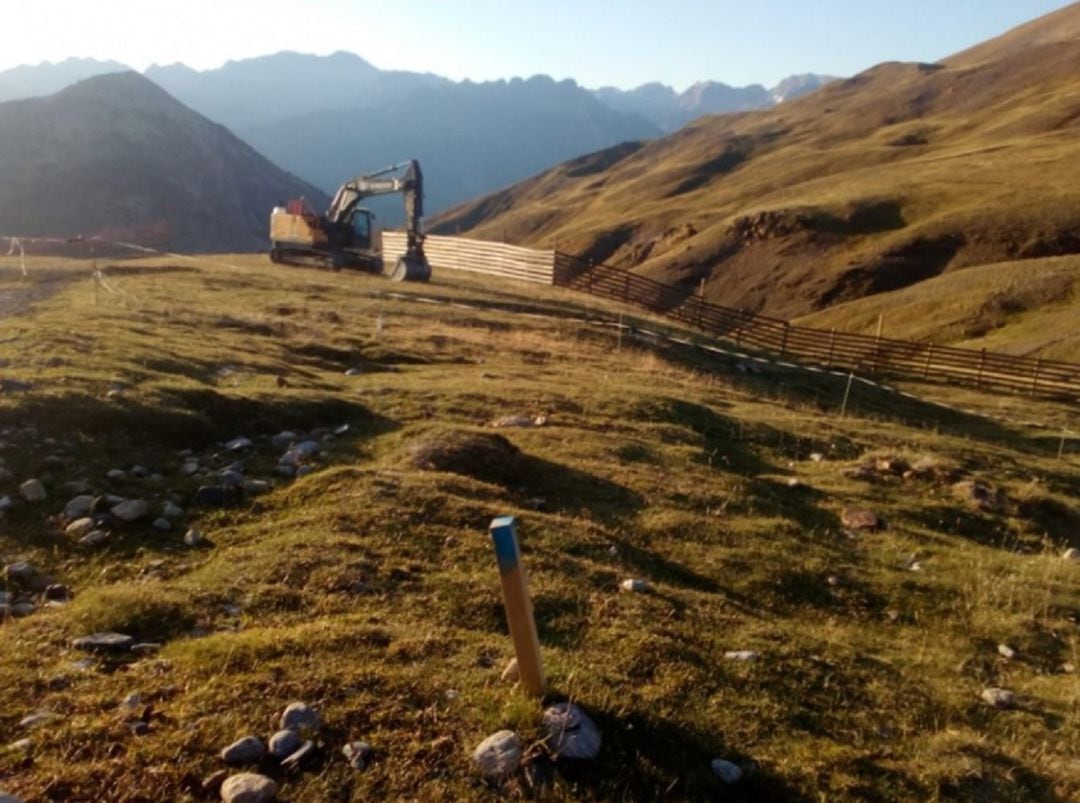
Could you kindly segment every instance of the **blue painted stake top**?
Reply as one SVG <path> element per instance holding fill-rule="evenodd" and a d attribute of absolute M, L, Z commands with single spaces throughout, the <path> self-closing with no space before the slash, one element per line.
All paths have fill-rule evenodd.
<path fill-rule="evenodd" d="M 512 516 L 502 516 L 492 520 L 490 531 L 494 544 L 497 562 L 502 575 L 519 567 L 520 560 L 520 552 L 516 532 L 516 519 Z"/>

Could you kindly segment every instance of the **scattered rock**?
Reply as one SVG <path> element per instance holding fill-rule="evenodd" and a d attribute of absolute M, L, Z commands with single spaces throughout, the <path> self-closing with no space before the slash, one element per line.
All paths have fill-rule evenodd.
<path fill-rule="evenodd" d="M 81 538 L 93 529 L 95 523 L 93 519 L 89 517 L 84 517 L 73 520 L 65 529 L 65 534 L 77 539 Z"/>
<path fill-rule="evenodd" d="M 593 722 L 577 705 L 565 702 L 556 704 L 545 710 L 542 717 L 542 724 L 545 734 L 545 742 L 554 757 L 581 760 L 591 760 L 596 758 L 599 753 L 602 739 L 599 731 Z"/>
<path fill-rule="evenodd" d="M 138 655 L 149 655 L 158 653 L 162 647 L 161 643 L 147 642 L 134 644 L 131 648 L 131 652 Z"/>
<path fill-rule="evenodd" d="M 19 492 L 23 499 L 31 503 L 38 503 L 46 500 L 47 493 L 41 481 L 37 479 L 30 479 L 20 485 Z"/>
<path fill-rule="evenodd" d="M 357 376 L 362 374 L 362 370 L 355 367 L 351 367 L 345 371 L 345 375 L 350 377 Z"/>
<path fill-rule="evenodd" d="M 533 427 L 535 424 L 533 418 L 525 415 L 513 415 L 506 416 L 493 420 L 490 425 L 495 428 L 511 428 L 515 427 L 526 428 Z"/>
<path fill-rule="evenodd" d="M 1001 512 L 1008 502 L 1000 491 L 996 492 L 983 483 L 973 480 L 964 480 L 953 485 L 952 490 L 956 496 L 978 510 L 989 513 Z"/>
<path fill-rule="evenodd" d="M 113 469 L 107 472 L 106 477 L 110 481 L 118 483 L 123 482 L 127 479 L 127 473 L 120 469 Z"/>
<path fill-rule="evenodd" d="M 509 730 L 502 730 L 486 738 L 475 748 L 472 757 L 475 767 L 484 778 L 491 780 L 502 780 L 516 772 L 522 761 L 522 747 L 520 739 L 517 734 Z"/>
<path fill-rule="evenodd" d="M 367 767 L 374 754 L 374 749 L 370 744 L 364 741 L 355 741 L 346 744 L 342 749 L 343 754 L 351 767 L 356 770 L 361 771 Z"/>
<path fill-rule="evenodd" d="M 131 475 L 137 478 L 145 478 L 149 474 L 149 470 L 145 467 L 141 465 L 133 465 L 130 471 Z"/>
<path fill-rule="evenodd" d="M 271 490 L 271 486 L 269 482 L 265 480 L 253 479 L 248 479 L 243 482 L 243 489 L 246 494 L 253 496 L 264 494 Z"/>
<path fill-rule="evenodd" d="M 868 509 L 846 508 L 841 515 L 841 521 L 844 527 L 854 530 L 878 530 L 883 528 L 884 524 L 881 518 L 874 512 Z"/>
<path fill-rule="evenodd" d="M 275 798 L 278 792 L 278 786 L 276 782 L 265 776 L 253 773 L 241 773 L 225 779 L 220 788 L 220 795 L 223 803 L 267 803 Z"/>
<path fill-rule="evenodd" d="M 201 786 L 202 792 L 206 795 L 216 795 L 220 790 L 223 783 L 229 774 L 228 770 L 220 770 L 203 779 Z"/>
<path fill-rule="evenodd" d="M 272 437 L 271 442 L 274 449 L 282 449 L 288 447 L 299 440 L 299 435 L 291 431 L 283 431 Z"/>
<path fill-rule="evenodd" d="M 189 528 L 182 539 L 185 545 L 192 548 L 196 548 L 204 545 L 206 542 L 202 534 L 198 529 Z"/>
<path fill-rule="evenodd" d="M 739 650 L 735 651 L 728 651 L 724 653 L 724 658 L 728 660 L 740 662 L 752 662 L 756 661 L 760 658 L 760 654 L 758 652 L 750 650 Z"/>
<path fill-rule="evenodd" d="M 279 731 L 272 736 L 269 742 L 269 751 L 272 756 L 279 761 L 284 760 L 299 750 L 303 743 L 303 741 L 297 732 L 289 729 Z"/>
<path fill-rule="evenodd" d="M 61 719 L 60 715 L 49 711 L 42 711 L 24 717 L 18 724 L 19 727 L 25 729 L 32 729 L 41 725 Z"/>
<path fill-rule="evenodd" d="M 184 510 L 171 501 L 166 501 L 162 506 L 161 513 L 163 517 L 170 519 L 176 519 L 182 517 L 184 514 Z"/>
<path fill-rule="evenodd" d="M 150 730 L 149 724 L 143 720 L 134 720 L 127 723 L 128 726 L 133 735 L 139 736 L 148 734 Z"/>
<path fill-rule="evenodd" d="M 88 533 L 78 540 L 78 545 L 86 547 L 95 547 L 105 543 L 109 538 L 109 534 L 106 530 L 97 529 Z"/>
<path fill-rule="evenodd" d="M 59 601 L 61 602 L 70 600 L 72 596 L 71 590 L 65 585 L 61 584 L 51 584 L 45 588 L 44 594 L 45 599 L 51 601 Z"/>
<path fill-rule="evenodd" d="M 195 474 L 200 470 L 200 466 L 197 460 L 185 460 L 182 464 L 180 470 L 183 475 L 190 476 Z"/>
<path fill-rule="evenodd" d="M 243 437 L 238 437 L 226 443 L 225 448 L 230 451 L 240 451 L 249 449 L 253 446 L 253 442 L 249 438 Z"/>
<path fill-rule="evenodd" d="M 734 784 L 740 781 L 743 776 L 743 771 L 739 766 L 729 761 L 718 758 L 711 761 L 711 768 L 715 775 L 725 784 Z"/>
<path fill-rule="evenodd" d="M 239 471 L 232 469 L 227 469 L 219 473 L 219 479 L 222 486 L 230 489 L 239 487 L 244 484 L 246 477 Z"/>
<path fill-rule="evenodd" d="M 117 653 L 128 652 L 135 642 L 134 638 L 128 635 L 112 632 L 102 632 L 74 639 L 71 644 L 74 648 L 97 653 Z"/>
<path fill-rule="evenodd" d="M 1016 657 L 1016 650 L 1003 643 L 997 645 L 997 653 L 1007 660 L 1010 660 Z"/>
<path fill-rule="evenodd" d="M 282 767 L 288 769 L 293 769 L 299 766 L 306 758 L 314 753 L 316 746 L 313 740 L 307 740 L 294 752 L 281 762 Z"/>
<path fill-rule="evenodd" d="M 288 705 L 281 716 L 280 725 L 281 730 L 294 730 L 301 733 L 317 733 L 321 727 L 321 720 L 316 710 L 302 702 L 293 702 Z"/>
<path fill-rule="evenodd" d="M 168 518 L 160 517 L 154 521 L 152 526 L 159 531 L 169 531 L 172 526 L 172 522 Z"/>
<path fill-rule="evenodd" d="M 640 579 L 626 579 L 620 583 L 620 589 L 627 592 L 638 593 L 643 593 L 649 590 L 649 584 L 646 580 Z"/>
<path fill-rule="evenodd" d="M 1080 549 L 1074 548 L 1068 548 L 1063 554 L 1063 558 L 1069 560 L 1076 560 L 1080 561 Z"/>
<path fill-rule="evenodd" d="M 824 456 L 822 453 L 814 452 L 815 453 L 810 453 L 809 458 L 810 462 L 819 463 L 824 460 Z"/>
<path fill-rule="evenodd" d="M 76 520 L 87 516 L 91 513 L 94 501 L 94 497 L 89 494 L 81 494 L 72 498 L 65 507 L 63 513 L 64 518 L 70 520 Z"/>
<path fill-rule="evenodd" d="M 203 507 L 221 507 L 239 503 L 241 495 L 240 489 L 236 487 L 227 487 L 223 485 L 203 485 L 196 492 L 195 503 Z"/>
<path fill-rule="evenodd" d="M 148 505 L 146 501 L 142 499 L 133 499 L 131 500 L 126 500 L 114 505 L 110 510 L 112 516 L 121 521 L 129 523 L 134 522 L 146 515 L 148 511 Z"/>
<path fill-rule="evenodd" d="M 9 611 L 10 615 L 17 618 L 23 618 L 32 614 L 35 610 L 34 602 L 24 601 L 9 605 Z"/>
<path fill-rule="evenodd" d="M 520 676 L 518 662 L 516 657 L 510 660 L 504 669 L 501 675 L 501 680 L 505 682 L 517 682 Z"/>
<path fill-rule="evenodd" d="M 983 690 L 980 695 L 981 699 L 989 705 L 998 709 L 1007 709 L 1011 708 L 1016 704 L 1015 696 L 1013 692 L 997 687 L 992 687 Z"/>
<path fill-rule="evenodd" d="M 37 569 L 31 564 L 25 561 L 18 561 L 6 565 L 4 568 L 4 577 L 10 583 L 17 586 L 28 586 L 32 584 L 39 573 Z"/>
<path fill-rule="evenodd" d="M 10 496 L 5 495 L 0 498 L 0 513 L 12 510 L 14 507 L 14 503 L 10 497 Z"/>
<path fill-rule="evenodd" d="M 247 736 L 225 747 L 221 752 L 221 758 L 227 765 L 236 766 L 254 764 L 260 761 L 266 753 L 266 746 L 260 739 L 254 736 Z"/>

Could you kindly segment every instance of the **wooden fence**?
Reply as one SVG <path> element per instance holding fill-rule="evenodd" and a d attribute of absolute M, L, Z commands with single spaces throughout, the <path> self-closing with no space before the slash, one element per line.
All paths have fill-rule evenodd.
<path fill-rule="evenodd" d="M 506 278 L 552 285 L 554 281 L 554 252 L 538 250 L 505 244 L 457 237 L 428 235 L 424 242 L 424 251 L 433 269 L 456 269 L 483 273 Z M 403 232 L 383 231 L 383 261 L 389 266 L 406 250 L 406 236 Z"/>
<path fill-rule="evenodd" d="M 1080 364 L 942 346 L 918 342 L 794 326 L 786 321 L 708 303 L 687 289 L 661 283 L 628 271 L 600 264 L 592 264 L 571 255 L 556 253 L 553 283 L 606 298 L 634 304 L 741 345 L 763 350 L 829 368 L 928 380 L 962 381 L 980 387 L 1080 399 Z"/>

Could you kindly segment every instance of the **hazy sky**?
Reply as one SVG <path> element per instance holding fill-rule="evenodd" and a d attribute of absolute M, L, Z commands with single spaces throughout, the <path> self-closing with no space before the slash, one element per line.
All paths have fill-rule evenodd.
<path fill-rule="evenodd" d="M 175 0 L 0 0 L 0 68 L 76 56 L 115 59 L 141 70 L 151 63 L 183 62 L 198 69 L 220 66 L 223 62 L 287 49 L 322 54 L 341 49 L 357 53 L 379 67 L 433 72 L 453 78 L 481 80 L 546 73 L 556 78 L 573 78 L 585 86 L 613 85 L 628 88 L 653 79 L 682 88 L 705 77 L 738 85 L 755 82 L 770 85 L 789 74 L 807 71 L 847 76 L 883 60 L 933 61 L 997 34 L 1017 24 L 1069 4 L 1063 0 L 641 0 Z"/>

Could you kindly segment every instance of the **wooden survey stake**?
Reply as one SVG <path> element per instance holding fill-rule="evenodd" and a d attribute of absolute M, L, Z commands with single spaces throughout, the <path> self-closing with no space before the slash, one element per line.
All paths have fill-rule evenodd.
<path fill-rule="evenodd" d="M 520 679 L 529 693 L 539 697 L 545 693 L 545 680 L 536 626 L 527 585 L 526 575 L 520 560 L 520 552 L 516 531 L 516 520 L 512 515 L 493 519 L 490 529 L 499 569 L 508 624 L 517 660 Z"/>

